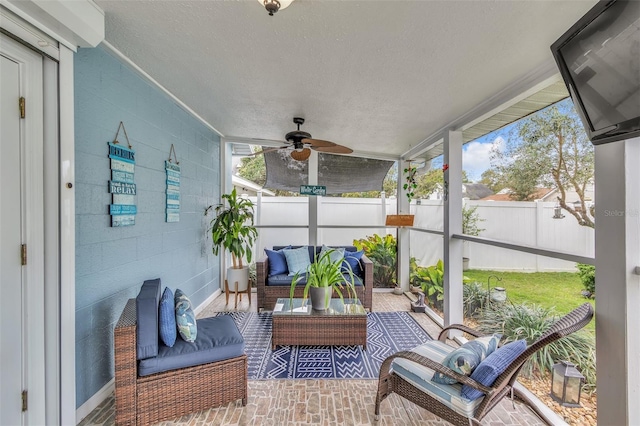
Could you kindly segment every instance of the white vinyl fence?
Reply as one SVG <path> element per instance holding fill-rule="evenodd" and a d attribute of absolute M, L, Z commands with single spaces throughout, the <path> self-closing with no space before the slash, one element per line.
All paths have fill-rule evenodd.
<path fill-rule="evenodd" d="M 477 206 L 477 212 L 481 220 L 479 227 L 484 229 L 479 236 L 513 243 L 586 256 L 593 258 L 595 250 L 593 229 L 579 225 L 575 219 L 565 211 L 563 219 L 553 219 L 554 202 L 528 202 L 465 201 L 466 206 Z M 335 245 L 351 245 L 354 239 L 364 238 L 369 235 L 390 233 L 396 236 L 396 229 L 383 227 L 385 214 L 396 214 L 396 199 L 386 199 L 384 207 L 381 199 L 318 197 L 318 244 Z M 256 257 L 262 257 L 264 248 L 285 244 L 300 245 L 308 244 L 308 199 L 304 197 L 262 197 L 256 211 L 256 224 L 260 226 Z M 575 264 L 571 262 L 484 245 L 465 242 L 465 256 L 470 258 L 470 269 L 480 269 L 526 271 L 575 271 Z M 416 257 L 419 265 L 426 266 L 434 264 L 443 257 L 442 236 L 413 230 L 410 233 L 411 256 Z M 411 213 L 415 215 L 414 227 L 439 231 L 443 231 L 443 206 L 441 200 L 421 200 L 421 204 L 411 203 Z M 264 226 L 274 226 L 274 228 L 261 228 Z"/>

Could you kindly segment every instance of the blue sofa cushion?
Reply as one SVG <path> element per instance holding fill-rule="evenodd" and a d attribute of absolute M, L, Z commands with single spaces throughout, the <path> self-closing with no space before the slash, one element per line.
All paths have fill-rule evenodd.
<path fill-rule="evenodd" d="M 138 371 L 140 377 L 156 373 L 194 366 L 232 358 L 243 355 L 244 351 L 244 340 L 233 320 L 229 315 L 222 315 L 217 317 L 204 318 L 197 321 L 198 333 L 196 340 L 192 343 L 178 339 L 173 347 L 161 345 L 158 355 L 154 358 L 147 359 L 140 361 Z"/>
<path fill-rule="evenodd" d="M 280 286 L 285 286 L 290 287 L 291 283 L 292 283 L 293 277 L 286 274 L 280 274 L 267 277 L 266 282 L 267 285 Z M 306 285 L 307 281 L 307 274 L 302 274 L 297 286 L 303 285 L 302 286 Z"/>
<path fill-rule="evenodd" d="M 309 257 L 309 261 L 310 263 L 314 261 L 315 255 L 320 250 L 316 251 L 316 250 L 314 246 L 294 246 L 290 245 L 288 246 L 274 246 L 272 250 L 290 249 L 297 249 L 303 247 L 305 247 L 308 251 Z"/>
<path fill-rule="evenodd" d="M 360 266 L 360 260 L 364 254 L 364 250 L 358 251 L 344 251 L 344 260 L 342 266 L 342 271 L 348 271 L 348 267 L 347 265 L 351 266 L 352 271 L 354 275 L 362 276 L 362 270 Z"/>
<path fill-rule="evenodd" d="M 264 249 L 268 259 L 269 269 L 268 275 L 271 276 L 271 275 L 286 274 L 288 273 L 288 268 L 286 258 L 284 254 L 284 249 L 290 249 L 290 246 L 279 250 L 274 250 Z"/>
<path fill-rule="evenodd" d="M 288 275 L 293 276 L 297 273 L 305 273 L 308 269 L 311 263 L 309 257 L 309 250 L 305 247 L 301 247 L 296 249 L 284 249 L 283 251 L 286 258 L 288 269 Z"/>
<path fill-rule="evenodd" d="M 354 286 L 360 286 L 364 285 L 363 283 L 363 279 L 357 275 L 354 274 L 354 283 L 353 281 Z M 343 272 L 342 276 L 343 274 L 345 281 L 345 282 L 349 282 L 351 278 L 350 279 L 350 275 L 346 272 Z"/>
<path fill-rule="evenodd" d="M 159 306 L 159 332 L 162 342 L 167 346 L 172 347 L 175 343 L 177 336 L 177 331 L 174 296 L 172 290 L 168 287 L 166 287 L 161 298 Z"/>
<path fill-rule="evenodd" d="M 136 314 L 137 326 L 136 330 L 137 338 L 137 358 L 138 360 L 154 357 L 158 354 L 159 342 L 159 320 L 158 316 L 159 310 L 159 304 L 161 296 L 161 287 L 160 278 L 144 281 L 140 291 L 136 299 Z"/>
<path fill-rule="evenodd" d="M 508 343 L 491 354 L 483 361 L 478 366 L 473 372 L 470 377 L 480 383 L 486 386 L 492 386 L 499 375 L 502 374 L 511 363 L 526 350 L 527 346 L 526 340 L 522 339 Z M 478 390 L 466 385 L 462 386 L 461 395 L 466 398 L 473 401 L 485 395 Z"/>
<path fill-rule="evenodd" d="M 189 299 L 180 289 L 176 289 L 175 296 L 175 313 L 177 328 L 180 335 L 186 342 L 194 342 L 197 336 L 197 322 Z"/>

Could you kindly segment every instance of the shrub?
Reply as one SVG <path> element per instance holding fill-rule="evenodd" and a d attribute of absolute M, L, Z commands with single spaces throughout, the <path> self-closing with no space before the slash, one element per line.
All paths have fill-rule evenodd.
<path fill-rule="evenodd" d="M 578 263 L 577 266 L 578 270 L 578 274 L 581 280 L 582 284 L 584 288 L 583 295 L 588 298 L 595 298 L 595 266 L 593 265 Z"/>
<path fill-rule="evenodd" d="M 474 317 L 480 314 L 483 308 L 487 303 L 489 293 L 482 282 L 472 282 L 470 283 L 465 283 L 463 287 L 463 299 L 464 317 Z"/>
<path fill-rule="evenodd" d="M 491 303 L 483 312 L 479 322 L 478 330 L 488 334 L 495 333 L 502 333 L 505 343 L 524 338 L 529 345 L 539 338 L 558 318 L 552 309 L 543 308 L 537 305 L 504 303 L 500 305 Z M 523 367 L 522 372 L 525 376 L 540 375 L 550 372 L 553 364 L 561 360 L 566 360 L 576 364 L 585 377 L 585 386 L 587 390 L 595 388 L 596 379 L 595 358 L 595 341 L 593 335 L 587 331 L 581 330 L 547 345 L 532 355 Z"/>
<path fill-rule="evenodd" d="M 441 309 L 444 296 L 444 265 L 441 259 L 439 260 L 436 265 L 425 267 L 418 266 L 416 263 L 415 258 L 412 258 L 410 264 L 410 284 L 416 287 L 420 287 L 425 296 L 425 300 L 432 306 Z"/>
<path fill-rule="evenodd" d="M 383 237 L 379 235 L 375 234 L 372 236 L 367 236 L 366 239 L 354 240 L 353 245 L 359 250 L 364 250 L 365 255 L 374 263 L 373 277 L 374 283 L 374 287 L 394 287 L 396 282 L 396 249 L 397 245 L 395 236 L 388 234 Z"/>

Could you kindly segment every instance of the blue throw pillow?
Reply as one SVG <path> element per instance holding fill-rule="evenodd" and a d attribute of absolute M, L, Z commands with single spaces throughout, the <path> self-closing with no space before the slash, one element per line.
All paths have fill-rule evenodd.
<path fill-rule="evenodd" d="M 344 260 L 342 264 L 342 272 L 348 272 L 349 268 L 347 265 L 351 266 L 351 269 L 354 275 L 361 276 L 362 272 L 360 265 L 360 261 L 364 253 L 364 249 L 356 252 L 346 251 L 344 253 Z"/>
<path fill-rule="evenodd" d="M 499 375 L 502 374 L 511 363 L 526 350 L 527 346 L 526 340 L 522 339 L 507 344 L 499 348 L 485 359 L 473 372 L 470 377 L 480 383 L 486 386 L 492 386 Z M 484 394 L 478 390 L 464 384 L 461 391 L 462 396 L 470 400 L 474 400 L 483 396 Z"/>
<path fill-rule="evenodd" d="M 187 296 L 179 289 L 176 289 L 175 296 L 175 312 L 177 328 L 180 335 L 186 342 L 193 342 L 196 340 L 197 332 L 197 325 L 195 315 L 192 309 L 191 303 Z"/>
<path fill-rule="evenodd" d="M 283 249 L 285 255 L 289 273 L 288 274 L 289 276 L 293 276 L 297 273 L 303 274 L 307 272 L 308 268 L 310 265 L 309 250 L 306 246 L 295 249 Z"/>
<path fill-rule="evenodd" d="M 166 287 L 161 298 L 159 306 L 159 331 L 160 337 L 164 344 L 169 347 L 173 347 L 176 341 L 177 333 L 174 296 L 170 288 Z"/>
<path fill-rule="evenodd" d="M 447 355 L 442 362 L 443 365 L 460 374 L 467 376 L 471 375 L 475 369 L 485 358 L 496 350 L 501 337 L 498 333 L 490 336 L 483 336 L 467 342 Z M 438 372 L 435 372 L 432 381 L 443 384 L 452 384 L 458 382 L 453 378 Z"/>
<path fill-rule="evenodd" d="M 290 245 L 289 247 L 282 249 L 274 251 L 275 250 L 264 249 L 268 259 L 269 267 L 268 276 L 284 274 L 288 273 L 288 269 L 287 262 L 284 252 L 285 249 L 290 249 Z"/>

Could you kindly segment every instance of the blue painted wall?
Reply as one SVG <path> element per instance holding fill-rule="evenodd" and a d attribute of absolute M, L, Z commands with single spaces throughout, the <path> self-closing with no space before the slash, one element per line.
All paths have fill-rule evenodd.
<path fill-rule="evenodd" d="M 76 246 L 76 403 L 78 408 L 114 377 L 113 329 L 127 300 L 136 296 L 144 280 L 160 277 L 164 286 L 182 289 L 191 299 L 194 306 L 198 306 L 219 287 L 219 260 L 211 254 L 211 238 L 206 235 L 209 222 L 204 216 L 205 207 L 219 202 L 220 140 L 216 134 L 102 48 L 80 49 L 75 56 L 75 136 Z M 137 213 L 135 226 L 112 228 L 107 210 L 112 198 L 107 189 L 110 173 L 107 142 L 113 140 L 120 121 L 124 122 L 132 146 L 136 153 L 135 182 L 137 189 Z M 173 142 L 181 168 L 181 208 L 179 223 L 165 223 L 165 163 Z M 126 143 L 122 132 L 117 140 Z"/>

